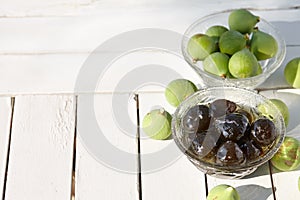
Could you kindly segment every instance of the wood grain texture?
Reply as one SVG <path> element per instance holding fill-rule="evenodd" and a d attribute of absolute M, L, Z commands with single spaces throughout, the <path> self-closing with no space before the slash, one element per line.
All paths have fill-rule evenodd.
<path fill-rule="evenodd" d="M 141 161 L 142 183 L 143 199 L 146 200 L 158 199 L 156 200 L 172 199 L 176 200 L 187 199 L 195 200 L 200 199 L 205 199 L 205 185 L 204 174 L 195 167 L 183 154 L 176 145 L 173 139 L 160 141 L 151 139 L 141 130 Z M 146 114 L 152 110 L 162 107 L 172 115 L 175 109 L 167 103 L 163 93 L 153 93 L 149 94 L 143 93 L 139 93 L 140 105 L 140 118 L 141 122 Z"/>
<path fill-rule="evenodd" d="M 5 199 L 12 199 L 16 200 L 27 199 L 70 199 L 71 191 L 71 183 L 73 152 L 73 143 L 75 123 L 75 101 L 73 96 L 35 96 L 16 96 L 13 127 L 12 128 L 11 142 L 6 191 Z"/>
<path fill-rule="evenodd" d="M 75 199 L 79 200 L 102 199 L 118 199 L 131 200 L 138 199 L 137 176 L 137 157 L 136 128 L 136 109 L 135 102 L 129 100 L 133 98 L 128 94 L 117 94 L 115 97 L 110 94 L 103 94 L 99 95 L 80 95 L 78 99 L 77 143 L 76 158 L 76 175 L 75 180 L 76 184 L 75 189 Z M 92 110 L 95 114 L 95 117 L 84 112 L 90 109 L 87 102 L 91 98 L 96 98 Z M 113 97 L 121 101 L 118 106 L 113 104 Z M 125 127 L 119 120 L 126 121 Z M 94 131 L 96 135 L 89 136 Z M 130 166 L 130 169 L 125 169 L 126 166 Z M 118 110 L 113 110 L 113 105 Z M 99 125 L 98 128 L 93 127 Z M 127 157 L 123 155 L 127 153 Z M 117 107 L 122 104 L 122 107 Z M 115 116 L 117 114 L 120 116 Z"/>
<path fill-rule="evenodd" d="M 99 11 L 99 16 L 91 15 L 67 17 L 33 18 L 17 18 L 9 19 L 3 18 L 0 22 L 0 28 L 2 32 L 0 40 L 1 45 L 0 50 L 0 54 L 16 54 L 59 53 L 68 52 L 70 53 L 83 52 L 87 53 L 92 51 L 104 42 L 115 36 L 125 32 L 143 28 L 155 28 L 175 31 L 182 35 L 190 25 L 198 19 L 212 13 L 227 9 L 220 5 L 220 7 L 209 9 L 203 6 L 199 7 L 188 6 L 184 8 L 178 7 L 173 10 L 167 7 L 163 7 L 154 12 L 151 8 L 136 9 L 133 7 L 127 10 L 109 9 Z M 291 10 L 283 10 L 253 11 L 277 26 L 283 35 L 289 45 L 300 45 L 300 40 L 297 36 L 300 28 L 299 23 L 300 15 L 297 9 Z M 115 51 L 119 49 L 110 48 L 108 51 Z M 294 32 L 287 31 L 292 28 Z"/>
<path fill-rule="evenodd" d="M 3 5 L 0 10 L 0 14 L 5 17 L 27 17 L 60 16 L 87 15 L 88 13 L 97 14 L 102 10 L 113 9 L 122 11 L 134 8 L 138 10 L 145 10 L 145 8 L 150 8 L 153 10 L 169 7 L 171 11 L 175 8 L 185 8 L 190 7 L 203 8 L 203 3 L 210 8 L 208 9 L 215 9 L 219 7 L 230 8 L 236 8 L 243 7 L 259 9 L 267 8 L 270 9 L 282 9 L 291 7 L 295 5 L 295 1 L 291 0 L 281 1 L 266 0 L 264 1 L 254 0 L 250 2 L 244 1 L 219 1 L 221 0 L 206 2 L 208 1 L 203 0 L 183 2 L 179 0 L 168 0 L 164 1 L 154 0 L 150 2 L 145 0 L 142 1 L 134 0 L 124 2 L 120 0 L 56 0 L 49 2 L 45 0 L 37 1 L 39 0 L 30 0 L 25 3 L 20 0 L 12 0 L 14 1 L 3 0 Z"/>
<path fill-rule="evenodd" d="M 0 71 L 1 76 L 0 83 L 0 94 L 23 94 L 56 93 L 71 93 L 75 92 L 75 86 L 77 78 L 84 63 L 89 54 L 56 54 L 54 55 L 5 55 L 0 56 L 0 62 L 1 66 Z M 171 69 L 178 73 L 183 77 L 191 80 L 198 85 L 203 85 L 200 78 L 183 59 L 174 55 L 164 55 L 160 52 L 143 53 L 124 56 L 113 63 L 106 70 L 103 75 L 99 76 L 99 82 L 96 86 L 96 92 L 129 92 L 130 87 L 116 88 L 122 78 L 132 71 L 144 65 L 162 65 Z M 299 56 L 300 46 L 290 47 L 287 47 L 286 57 L 278 70 L 265 81 L 259 88 L 273 88 L 288 87 L 283 74 L 285 66 L 291 59 Z M 150 87 L 152 88 L 145 88 L 144 91 L 163 91 L 162 86 Z M 103 53 L 102 56 L 113 55 L 110 53 Z M 83 92 L 95 92 L 93 90 Z M 157 78 L 153 76 L 153 81 Z"/>
<path fill-rule="evenodd" d="M 200 78 L 180 55 L 176 55 L 156 49 L 156 51 L 141 50 L 140 52 L 135 52 L 124 55 L 116 60 L 108 66 L 101 66 L 100 60 L 98 69 L 85 66 L 85 60 L 88 59 L 89 54 L 78 54 L 38 55 L 14 56 L 0 56 L 0 74 L 5 73 L 6 75 L 0 81 L 0 93 L 6 94 L 9 93 L 59 93 L 88 92 L 92 93 L 97 92 L 130 92 L 141 87 L 140 83 L 154 86 L 157 81 L 161 81 L 161 83 L 156 83 L 159 87 L 152 87 L 151 91 L 162 90 L 161 84 L 166 84 L 173 79 L 180 77 L 188 78 L 198 84 L 202 84 Z M 84 84 L 90 80 L 90 76 L 86 77 L 84 75 L 83 69 L 88 69 L 90 73 L 94 74 L 98 71 L 102 69 L 102 73 L 98 73 L 97 77 L 98 81 L 94 84 L 94 89 L 82 90 L 77 91 L 75 88 L 76 82 L 79 77 L 84 77 L 79 80 L 84 80 Z M 98 56 L 113 56 L 116 54 L 110 53 L 99 53 Z M 164 79 L 163 76 L 167 69 L 169 74 Z M 144 90 L 149 91 L 149 88 Z M 36 84 L 37 82 L 42 84 Z"/>
<path fill-rule="evenodd" d="M 12 113 L 11 98 L 7 97 L 0 97 L 0 111 L 1 109 L 0 116 L 0 165 L 0 194 L 2 198 L 4 185 L 6 171 L 7 161 L 7 157 L 9 141 L 10 131 L 11 117 Z"/>

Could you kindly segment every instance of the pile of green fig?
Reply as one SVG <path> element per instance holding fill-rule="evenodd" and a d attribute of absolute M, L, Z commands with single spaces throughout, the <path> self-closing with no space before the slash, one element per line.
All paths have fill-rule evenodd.
<path fill-rule="evenodd" d="M 228 21 L 229 28 L 222 25 L 214 25 L 208 28 L 205 33 L 197 33 L 190 38 L 187 45 L 187 51 L 193 60 L 194 62 L 203 61 L 203 68 L 206 72 L 225 78 L 247 78 L 261 74 L 263 70 L 259 62 L 260 61 L 269 59 L 275 56 L 278 50 L 278 46 L 277 42 L 273 36 L 259 29 L 256 25 L 260 22 L 260 17 L 254 15 L 249 11 L 245 9 L 239 9 L 233 11 L 229 14 Z"/>
<path fill-rule="evenodd" d="M 160 109 L 154 109 L 148 112 L 144 117 L 142 123 L 142 128 L 146 135 L 153 139 L 158 140 L 165 140 L 171 137 L 171 123 L 172 117 L 170 113 L 165 109 L 161 107 Z M 172 106 L 176 108 L 183 101 L 188 97 L 197 91 L 198 89 L 194 83 L 189 80 L 181 78 L 182 79 L 176 79 L 169 82 L 165 89 L 165 97 L 168 103 Z"/>

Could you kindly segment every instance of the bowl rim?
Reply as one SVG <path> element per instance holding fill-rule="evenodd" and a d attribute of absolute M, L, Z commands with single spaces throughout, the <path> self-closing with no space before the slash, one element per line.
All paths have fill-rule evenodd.
<path fill-rule="evenodd" d="M 193 163 L 198 163 L 206 168 L 211 169 L 221 170 L 227 172 L 234 173 L 240 171 L 248 170 L 252 168 L 255 168 L 269 161 L 275 154 L 279 149 L 286 135 L 286 129 L 283 117 L 280 112 L 274 104 L 266 97 L 260 94 L 256 91 L 251 89 L 241 88 L 234 86 L 217 86 L 215 87 L 209 87 L 201 89 L 190 96 L 181 103 L 176 109 L 172 117 L 171 128 L 172 132 L 172 136 L 177 146 L 192 162 Z M 277 110 L 281 127 L 279 127 L 279 134 L 277 138 L 278 142 L 273 145 L 264 156 L 260 158 L 253 161 L 246 161 L 246 163 L 238 165 L 226 166 L 216 163 L 210 163 L 202 160 L 194 155 L 183 146 L 181 142 L 176 133 L 176 124 L 178 120 L 182 120 L 177 117 L 179 112 L 181 111 L 182 105 L 188 102 L 200 94 L 205 93 L 208 91 L 212 91 L 214 90 L 225 90 L 239 92 L 237 91 L 242 91 L 248 93 L 250 95 L 254 95 L 269 103 Z"/>
<path fill-rule="evenodd" d="M 284 39 L 279 30 L 272 24 L 266 20 L 264 18 L 260 17 L 260 22 L 262 22 L 266 25 L 275 33 L 278 40 L 275 41 L 277 41 L 280 52 L 277 52 L 278 56 L 278 57 L 272 65 L 264 72 L 258 75 L 250 77 L 244 78 L 239 78 L 235 79 L 231 78 L 223 78 L 205 71 L 200 68 L 196 63 L 198 62 L 202 62 L 203 61 L 198 61 L 194 63 L 190 58 L 186 50 L 185 45 L 190 38 L 189 33 L 197 27 L 199 23 L 205 22 L 206 20 L 222 15 L 227 15 L 231 12 L 239 9 L 230 9 L 212 13 L 208 15 L 202 17 L 193 22 L 186 30 L 183 35 L 183 37 L 181 43 L 181 51 L 183 55 L 184 58 L 188 63 L 198 74 L 198 75 L 202 76 L 202 75 L 215 80 L 221 82 L 225 81 L 225 83 L 232 84 L 239 82 L 246 82 L 255 79 L 266 78 L 260 82 L 261 83 L 255 85 L 254 87 L 259 85 L 278 69 L 283 62 L 286 55 L 286 44 Z"/>

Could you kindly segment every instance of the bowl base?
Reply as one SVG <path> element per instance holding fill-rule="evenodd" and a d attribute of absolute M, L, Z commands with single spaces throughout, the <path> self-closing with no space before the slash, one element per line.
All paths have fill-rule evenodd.
<path fill-rule="evenodd" d="M 192 161 L 190 160 L 196 167 L 198 169 L 204 173 L 208 175 L 216 178 L 227 179 L 240 179 L 246 176 L 252 174 L 255 170 L 256 172 L 257 167 L 248 168 L 244 170 L 234 171 L 236 172 L 224 171 L 220 171 L 216 169 L 203 168 L 198 165 Z"/>

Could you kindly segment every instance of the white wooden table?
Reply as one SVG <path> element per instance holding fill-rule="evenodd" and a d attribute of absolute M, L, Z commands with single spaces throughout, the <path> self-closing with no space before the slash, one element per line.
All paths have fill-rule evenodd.
<path fill-rule="evenodd" d="M 156 141 L 145 137 L 137 124 L 153 106 L 160 105 L 172 113 L 175 109 L 168 106 L 164 97 L 162 85 L 139 85 L 135 88 L 118 85 L 123 78 L 141 66 L 150 64 L 167 66 L 181 76 L 201 85 L 201 80 L 180 56 L 155 50 L 130 53 L 121 57 L 111 64 L 93 89 L 75 90 L 85 62 L 94 50 L 106 41 L 125 32 L 145 28 L 152 28 L 172 31 L 182 34 L 189 25 L 197 19 L 213 12 L 242 7 L 250 9 L 276 26 L 285 38 L 287 49 L 286 57 L 282 65 L 267 81 L 257 88 L 263 94 L 269 97 L 282 99 L 289 107 L 291 116 L 287 134 L 300 139 L 300 102 L 299 89 L 281 90 L 289 87 L 283 76 L 284 65 L 291 59 L 300 56 L 300 0 L 275 1 L 271 0 L 240 1 L 242 0 L 218 1 L 193 0 L 188 2 L 176 0 L 159 1 L 84 0 L 69 0 L 39 1 L 3 0 L 0 9 L 0 188 L 3 200 L 45 200 L 50 199 L 64 200 L 73 198 L 79 200 L 107 199 L 138 200 L 183 200 L 204 200 L 208 190 L 217 184 L 225 183 L 236 187 L 244 200 L 300 200 L 300 192 L 298 188 L 299 169 L 291 172 L 278 172 L 267 164 L 261 167 L 252 175 L 240 180 L 227 180 L 207 177 L 193 166 L 185 157 L 180 155 L 172 140 Z M 97 52 L 99 57 L 108 57 L 121 51 L 116 45 L 115 48 Z M 96 123 L 104 139 L 98 140 L 90 135 Z M 174 44 L 174 52 L 179 51 L 180 46 Z M 85 114 L 87 109 L 92 109 L 92 115 Z M 149 73 L 149 80 L 156 77 Z M 85 77 L 88 83 L 89 77 Z"/>

